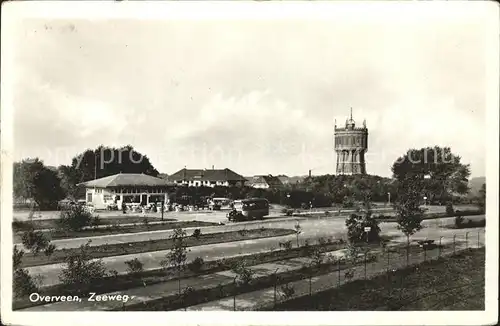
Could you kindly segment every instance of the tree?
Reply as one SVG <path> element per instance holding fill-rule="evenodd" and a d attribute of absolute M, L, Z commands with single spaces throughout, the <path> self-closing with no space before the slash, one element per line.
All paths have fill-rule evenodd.
<path fill-rule="evenodd" d="M 358 261 L 360 253 L 360 248 L 355 245 L 357 244 L 350 242 L 349 242 L 346 249 L 347 249 L 345 257 L 346 264 L 349 263 L 348 266 L 349 266 L 346 270 L 345 274 L 344 274 L 346 279 L 350 280 L 353 278 L 355 269 L 354 268 L 354 267 Z"/>
<path fill-rule="evenodd" d="M 39 279 L 38 281 L 33 278 L 26 269 L 21 269 L 22 259 L 24 255 L 24 251 L 17 248 L 17 246 L 14 246 L 13 253 L 13 293 L 15 297 L 22 297 L 38 291 L 38 287 Z"/>
<path fill-rule="evenodd" d="M 33 199 L 40 209 L 54 209 L 57 207 L 58 201 L 64 198 L 65 194 L 61 186 L 61 181 L 57 174 L 57 172 L 48 168 L 37 158 L 33 159 L 26 159 L 20 162 L 14 163 L 13 180 L 13 186 L 14 196 L 18 198 Z"/>
<path fill-rule="evenodd" d="M 485 211 L 486 203 L 486 184 L 483 184 L 480 190 L 479 191 L 478 206 L 480 210 L 484 212 Z"/>
<path fill-rule="evenodd" d="M 425 196 L 431 202 L 450 202 L 453 197 L 457 195 L 464 195 L 469 191 L 468 184 L 468 179 L 470 175 L 470 166 L 462 164 L 460 156 L 453 153 L 449 147 L 440 147 L 437 146 L 418 149 L 411 149 L 404 155 L 398 158 L 394 163 L 392 167 L 393 176 L 396 180 L 400 181 L 418 176 L 420 189 L 416 189 L 419 193 L 421 200 Z"/>
<path fill-rule="evenodd" d="M 14 273 L 13 278 L 14 279 L 13 286 L 14 297 L 22 297 L 38 291 L 38 286 L 36 281 L 29 273 L 26 269 L 17 269 L 12 273 Z"/>
<path fill-rule="evenodd" d="M 300 247 L 299 240 L 299 236 L 302 232 L 302 228 L 299 223 L 299 221 L 296 222 L 298 223 L 294 226 L 294 230 L 296 235 L 297 248 Z"/>
<path fill-rule="evenodd" d="M 421 224 L 423 212 L 420 207 L 424 196 L 431 202 L 450 202 L 454 195 L 466 194 L 469 190 L 468 185 L 468 178 L 470 174 L 470 167 L 460 163 L 460 156 L 452 153 L 450 148 L 437 146 L 418 149 L 409 149 L 406 154 L 398 158 L 394 163 L 392 167 L 393 176 L 396 180 L 398 197 L 393 203 L 396 211 L 398 223 L 398 228 L 406 235 L 408 248 L 409 250 L 409 237 L 422 228 Z M 409 254 L 407 249 L 407 260 L 409 260 Z"/>
<path fill-rule="evenodd" d="M 73 169 L 69 166 L 62 165 L 58 167 L 58 175 L 61 181 L 61 186 L 66 193 L 69 198 L 75 199 L 84 196 L 85 189 L 76 185 L 78 177 L 77 175 L 77 171 Z"/>
<path fill-rule="evenodd" d="M 76 189 L 76 184 L 96 178 L 100 178 L 120 173 L 142 173 L 156 177 L 160 174 L 151 164 L 148 157 L 134 150 L 132 146 L 128 145 L 120 148 L 108 147 L 102 145 L 94 150 L 88 149 L 72 158 L 71 165 L 67 166 L 63 165 L 59 167 L 59 171 L 63 176 L 64 183 L 66 188 L 71 191 Z"/>
<path fill-rule="evenodd" d="M 67 256 L 64 261 L 66 265 L 62 270 L 59 276 L 61 283 L 72 288 L 72 290 L 76 291 L 80 294 L 85 293 L 91 284 L 97 280 L 101 279 L 106 276 L 106 272 L 103 259 L 93 260 L 90 252 L 90 241 L 83 245 L 81 245 L 78 251 L 72 253 Z"/>
<path fill-rule="evenodd" d="M 178 228 L 174 230 L 171 238 L 173 242 L 173 247 L 170 251 L 166 256 L 165 260 L 162 261 L 161 264 L 164 268 L 167 267 L 173 267 L 177 273 L 178 281 L 178 288 L 179 296 L 181 293 L 181 272 L 186 268 L 187 254 L 187 245 L 185 241 L 186 233 L 182 228 Z"/>
<path fill-rule="evenodd" d="M 380 231 L 379 222 L 372 216 L 372 212 L 370 203 L 367 198 L 364 205 L 364 211 L 357 212 L 350 215 L 350 217 L 346 219 L 346 226 L 348 230 L 348 237 L 349 241 L 355 243 L 359 242 L 363 242 L 378 241 L 380 238 Z M 369 227 L 370 229 L 367 233 L 365 230 L 365 227 Z"/>
<path fill-rule="evenodd" d="M 398 229 L 402 231 L 406 235 L 407 241 L 407 260 L 409 263 L 409 252 L 410 236 L 417 232 L 422 228 L 421 224 L 423 212 L 420 206 L 421 202 L 422 177 L 418 175 L 406 175 L 405 178 L 398 183 L 398 191 L 399 195 L 397 200 L 393 204 L 396 214 Z"/>

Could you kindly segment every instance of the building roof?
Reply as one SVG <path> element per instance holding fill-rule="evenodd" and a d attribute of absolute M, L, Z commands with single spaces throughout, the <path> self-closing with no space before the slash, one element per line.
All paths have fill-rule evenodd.
<path fill-rule="evenodd" d="M 270 175 L 256 175 L 250 179 L 248 183 L 250 186 L 256 184 L 266 184 L 270 186 L 271 187 L 281 187 L 283 186 L 283 182 L 278 177 Z"/>
<path fill-rule="evenodd" d="M 96 187 L 103 188 L 110 187 L 133 186 L 167 186 L 173 184 L 164 179 L 154 177 L 144 174 L 121 173 L 113 175 L 94 180 L 89 181 L 79 184 L 88 187 Z"/>
<path fill-rule="evenodd" d="M 169 180 L 173 181 L 180 180 L 190 180 L 213 181 L 246 181 L 247 179 L 233 171 L 227 168 L 223 169 L 188 169 L 184 168 L 173 174 L 169 176 Z"/>

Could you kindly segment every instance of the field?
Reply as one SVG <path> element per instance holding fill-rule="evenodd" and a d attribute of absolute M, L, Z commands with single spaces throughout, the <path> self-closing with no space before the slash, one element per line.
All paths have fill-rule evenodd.
<path fill-rule="evenodd" d="M 485 250 L 481 248 L 463 252 L 457 255 L 425 263 L 412 267 L 381 275 L 369 280 L 358 280 L 344 285 L 338 288 L 321 292 L 313 295 L 287 301 L 276 306 L 275 310 L 339 311 L 362 310 L 366 311 L 383 310 L 484 310 Z"/>

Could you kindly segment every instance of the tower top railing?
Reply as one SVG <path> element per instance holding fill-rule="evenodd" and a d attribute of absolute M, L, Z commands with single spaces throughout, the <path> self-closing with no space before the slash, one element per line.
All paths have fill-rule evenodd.
<path fill-rule="evenodd" d="M 351 129 L 343 127 L 339 128 L 334 128 L 335 132 L 340 131 L 368 131 L 368 128 L 362 127 L 356 127 Z"/>

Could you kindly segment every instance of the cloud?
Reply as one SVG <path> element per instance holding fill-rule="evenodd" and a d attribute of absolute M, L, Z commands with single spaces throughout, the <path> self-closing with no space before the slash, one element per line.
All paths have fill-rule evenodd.
<path fill-rule="evenodd" d="M 38 153 L 54 164 L 62 163 L 48 154 L 48 150 L 67 149 L 68 157 L 100 144 L 119 146 L 130 144 L 149 156 L 156 168 L 163 172 L 173 172 L 185 165 L 193 167 L 228 166 L 243 174 L 266 173 L 304 174 L 311 168 L 317 173 L 332 173 L 336 170 L 333 143 L 333 120 L 343 124 L 352 106 L 358 126 L 366 117 L 369 133 L 368 172 L 389 176 L 391 162 L 409 148 L 433 145 L 448 145 L 468 163 L 472 164 L 473 173 L 484 174 L 485 64 L 483 60 L 486 42 L 481 24 L 449 19 L 421 22 L 412 21 L 376 21 L 341 23 L 334 21 L 214 21 L 192 22 L 180 21 L 102 20 L 57 21 L 29 20 L 19 25 L 14 48 L 16 55 L 13 65 L 19 72 L 15 89 L 15 145 L 18 159 Z M 43 28 L 48 22 L 52 29 Z"/>

